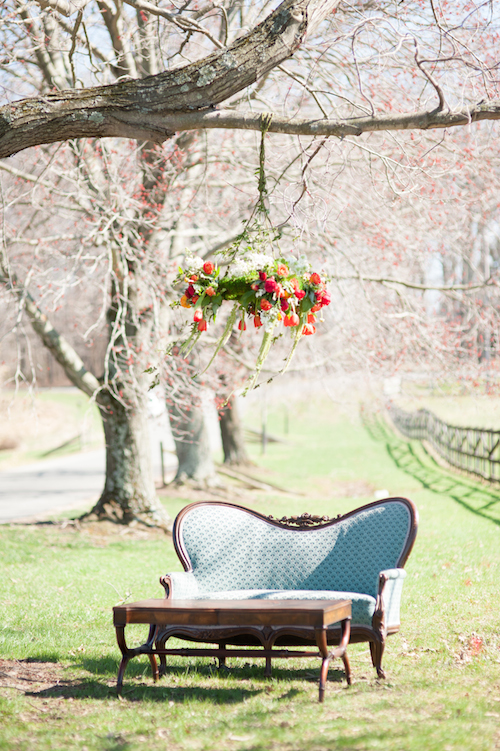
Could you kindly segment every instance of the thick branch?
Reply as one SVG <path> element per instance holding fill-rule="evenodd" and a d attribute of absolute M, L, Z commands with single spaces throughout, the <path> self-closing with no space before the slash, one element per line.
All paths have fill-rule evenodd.
<path fill-rule="evenodd" d="M 126 112 L 109 110 L 105 115 L 89 115 L 85 122 L 76 123 L 69 117 L 65 123 L 60 122 L 61 128 L 59 139 L 91 136 L 105 136 L 124 137 L 161 143 L 176 132 L 195 130 L 224 129 L 260 131 L 263 113 L 248 112 L 244 113 L 229 110 L 184 112 L 156 111 L 145 118 L 144 114 L 130 110 Z M 419 112 L 402 115 L 353 118 L 344 120 L 289 118 L 274 115 L 267 132 L 291 135 L 336 137 L 359 136 L 366 132 L 441 129 L 466 125 L 484 120 L 500 120 L 500 99 L 487 101 L 456 112 Z M 0 158 L 9 156 L 31 145 L 50 142 L 43 139 L 43 132 L 33 133 L 31 123 L 26 122 L 5 130 L 2 137 L 2 109 L 0 109 Z M 26 144 L 26 134 L 32 140 Z"/>
<path fill-rule="evenodd" d="M 253 30 L 226 49 L 215 52 L 198 62 L 139 80 L 123 81 L 110 85 L 78 90 L 48 93 L 42 97 L 23 100 L 0 108 L 0 157 L 6 157 L 30 146 L 82 137 L 119 136 L 161 142 L 181 128 L 171 129 L 162 122 L 164 114 L 204 110 L 224 101 L 252 84 L 270 70 L 294 54 L 300 45 L 307 31 L 335 8 L 340 0 L 284 0 L 278 8 Z"/>
<path fill-rule="evenodd" d="M 459 111 L 451 112 L 426 111 L 400 115 L 353 118 L 344 120 L 291 118 L 273 115 L 268 132 L 308 136 L 336 136 L 342 138 L 348 136 L 358 136 L 366 132 L 385 131 L 440 129 L 466 125 L 483 120 L 500 120 L 500 100 L 494 99 Z M 153 116 L 150 121 L 151 126 L 161 125 L 174 131 L 197 129 L 238 129 L 260 131 L 263 113 L 248 112 L 244 113 L 228 110 L 217 111 L 184 113 L 167 113 L 163 116 Z"/>

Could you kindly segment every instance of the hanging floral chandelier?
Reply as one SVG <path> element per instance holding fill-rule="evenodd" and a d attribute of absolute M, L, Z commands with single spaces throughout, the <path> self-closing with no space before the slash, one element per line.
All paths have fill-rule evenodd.
<path fill-rule="evenodd" d="M 191 334 L 181 349 L 187 355 L 201 335 L 215 319 L 224 300 L 234 303 L 225 328 L 207 368 L 227 341 L 238 320 L 238 330 L 243 331 L 247 328 L 247 320 L 252 320 L 255 328 L 263 327 L 264 335 L 257 362 L 255 372 L 246 390 L 253 386 L 271 346 L 275 329 L 279 325 L 289 328 L 294 342 L 285 366 L 285 370 L 301 337 L 316 333 L 316 313 L 330 304 L 331 298 L 326 286 L 327 279 L 312 271 L 311 266 L 305 257 L 284 259 L 253 252 L 233 261 L 224 274 L 213 263 L 194 256 L 188 257 L 185 269 L 180 269 L 176 282 L 187 284 L 180 299 L 176 304 L 194 311 Z"/>

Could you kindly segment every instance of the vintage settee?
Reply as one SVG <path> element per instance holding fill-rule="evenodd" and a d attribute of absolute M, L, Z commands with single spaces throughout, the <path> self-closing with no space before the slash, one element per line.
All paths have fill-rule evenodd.
<path fill-rule="evenodd" d="M 382 657 L 387 636 L 399 631 L 401 593 L 406 573 L 403 568 L 413 546 L 417 532 L 418 516 L 414 504 L 405 498 L 389 498 L 368 504 L 335 519 L 304 516 L 278 520 L 237 505 L 223 502 L 199 502 L 188 505 L 177 516 L 173 531 L 175 548 L 185 571 L 167 574 L 160 579 L 167 598 L 181 599 L 228 600 L 261 598 L 272 599 L 352 600 L 352 620 L 350 642 L 369 641 L 373 664 L 379 677 L 383 678 Z M 169 626 L 157 635 L 156 644 L 161 650 L 172 636 L 192 641 L 216 643 L 222 646 L 265 644 L 266 635 L 252 629 L 217 627 L 202 629 L 196 634 L 179 626 Z M 311 643 L 311 635 L 296 627 L 280 631 L 272 646 L 297 646 Z M 340 630 L 338 625 L 328 628 L 328 644 L 339 644 Z M 162 656 L 160 672 L 164 672 L 167 663 Z"/>

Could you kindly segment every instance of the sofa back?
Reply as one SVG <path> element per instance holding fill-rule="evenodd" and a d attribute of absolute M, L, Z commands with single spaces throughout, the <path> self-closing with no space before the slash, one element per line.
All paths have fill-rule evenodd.
<path fill-rule="evenodd" d="M 228 503 L 216 502 L 192 503 L 180 512 L 174 525 L 174 545 L 184 568 L 193 571 L 201 593 L 243 589 L 321 590 L 353 592 L 376 596 L 379 571 L 403 566 L 413 544 L 416 533 L 416 509 L 408 499 L 393 498 L 369 504 L 321 526 L 302 529 L 282 525 L 248 509 Z"/>

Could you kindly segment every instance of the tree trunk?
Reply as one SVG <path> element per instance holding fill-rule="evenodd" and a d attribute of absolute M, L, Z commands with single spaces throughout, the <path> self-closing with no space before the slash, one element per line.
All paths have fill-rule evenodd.
<path fill-rule="evenodd" d="M 251 462 L 246 451 L 243 433 L 243 428 L 240 417 L 236 399 L 232 397 L 223 409 L 219 410 L 220 426 L 224 457 L 224 463 L 231 465 L 249 465 Z"/>
<path fill-rule="evenodd" d="M 190 405 L 187 399 L 184 404 L 174 403 L 167 405 L 179 464 L 174 483 L 182 484 L 190 480 L 205 487 L 212 487 L 220 485 L 220 481 L 217 477 L 211 454 L 211 447 L 204 414 L 201 404 L 192 402 Z"/>
<path fill-rule="evenodd" d="M 106 390 L 97 395 L 97 400 L 102 416 L 106 448 L 106 475 L 104 489 L 97 503 L 87 516 L 96 515 L 99 519 L 110 518 L 120 523 L 129 524 L 134 520 L 153 526 L 168 526 L 168 516 L 157 497 L 152 470 L 147 409 L 144 399 L 138 400 L 134 407 L 125 406 L 117 400 Z"/>

